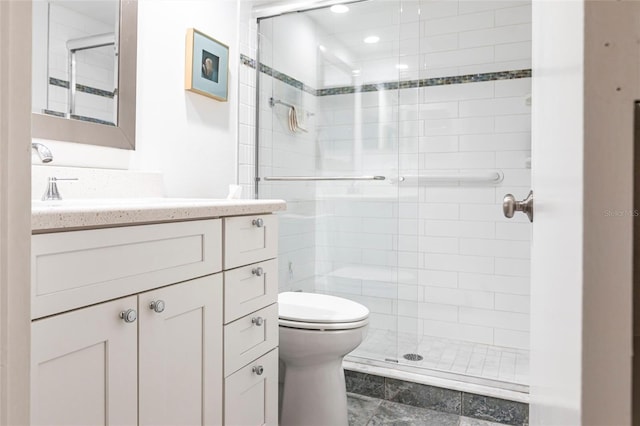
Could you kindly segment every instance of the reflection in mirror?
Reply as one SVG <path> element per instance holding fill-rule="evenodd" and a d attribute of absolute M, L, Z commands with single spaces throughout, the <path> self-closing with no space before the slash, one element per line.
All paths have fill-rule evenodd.
<path fill-rule="evenodd" d="M 37 7 L 46 7 L 47 21 L 39 24 L 48 27 L 48 51 L 40 58 L 46 58 L 46 63 L 38 64 L 45 67 L 45 84 L 34 85 L 34 93 L 33 112 L 112 125 L 116 125 L 117 121 L 115 104 L 117 60 L 116 35 L 118 31 L 119 4 L 117 0 L 84 1 L 48 0 L 40 3 Z M 45 93 L 37 93 L 45 89 Z"/>
<path fill-rule="evenodd" d="M 133 149 L 135 132 L 135 97 L 137 26 L 137 4 L 135 0 L 41 0 L 33 2 L 33 48 L 32 133 L 34 137 Z"/>

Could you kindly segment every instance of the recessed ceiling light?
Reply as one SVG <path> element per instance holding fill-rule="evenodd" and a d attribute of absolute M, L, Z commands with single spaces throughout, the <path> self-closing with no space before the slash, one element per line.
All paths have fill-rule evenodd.
<path fill-rule="evenodd" d="M 325 52 L 326 50 L 325 46 L 321 45 L 318 46 L 318 47 L 320 51 Z"/>
<path fill-rule="evenodd" d="M 364 41 L 365 43 L 372 44 L 379 42 L 380 38 L 377 36 L 369 36 L 364 39 Z"/>
<path fill-rule="evenodd" d="M 354 69 L 353 71 L 352 69 L 352 74 L 355 75 L 359 75 L 361 72 L 362 71 L 358 69 Z"/>
<path fill-rule="evenodd" d="M 331 6 L 330 10 L 334 13 L 336 13 L 340 14 L 345 13 L 349 11 L 349 9 L 346 5 L 339 4 Z"/>
<path fill-rule="evenodd" d="M 406 64 L 396 64 L 396 68 L 400 70 L 403 70 L 408 69 L 408 65 Z"/>

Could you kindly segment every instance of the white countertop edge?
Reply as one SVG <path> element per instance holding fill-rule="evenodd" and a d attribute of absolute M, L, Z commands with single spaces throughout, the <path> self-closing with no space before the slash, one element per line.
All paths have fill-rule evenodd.
<path fill-rule="evenodd" d="M 66 200 L 62 202 L 38 202 L 33 206 L 31 215 L 32 233 L 39 233 L 98 228 L 176 221 L 202 219 L 276 212 L 286 210 L 286 203 L 282 200 L 220 200 L 198 199 L 167 199 L 75 200 Z"/>

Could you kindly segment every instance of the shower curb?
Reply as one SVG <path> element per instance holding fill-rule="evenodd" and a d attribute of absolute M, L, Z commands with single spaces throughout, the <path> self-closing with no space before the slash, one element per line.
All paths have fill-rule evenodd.
<path fill-rule="evenodd" d="M 509 425 L 520 426 L 527 426 L 529 422 L 529 404 L 439 387 L 349 370 L 345 370 L 346 391 L 348 392 L 381 399 L 427 409 Z"/>

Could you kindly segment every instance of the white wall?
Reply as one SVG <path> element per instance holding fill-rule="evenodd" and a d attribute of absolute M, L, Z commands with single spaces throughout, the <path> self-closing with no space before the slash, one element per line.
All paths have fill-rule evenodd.
<path fill-rule="evenodd" d="M 228 190 L 228 185 L 236 182 L 238 51 L 237 0 L 212 1 L 202 0 L 142 0 L 139 4 L 138 37 L 137 124 L 136 149 L 132 156 L 131 168 L 141 170 L 157 170 L 163 173 L 167 196 L 206 197 L 225 197 Z M 184 90 L 185 56 L 185 43 L 186 31 L 190 26 L 229 45 L 229 102 L 221 102 Z"/>
<path fill-rule="evenodd" d="M 205 197 L 222 198 L 227 195 L 229 184 L 236 182 L 237 155 L 238 54 L 237 0 L 208 1 L 204 0 L 140 0 L 138 15 L 137 124 L 135 152 L 59 142 L 45 141 L 54 154 L 54 162 L 50 165 L 99 168 L 112 168 L 160 172 L 164 174 L 165 195 L 177 197 Z M 186 30 L 191 26 L 229 45 L 229 102 L 221 102 L 184 90 Z"/>

